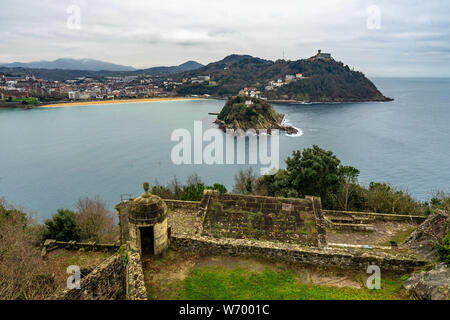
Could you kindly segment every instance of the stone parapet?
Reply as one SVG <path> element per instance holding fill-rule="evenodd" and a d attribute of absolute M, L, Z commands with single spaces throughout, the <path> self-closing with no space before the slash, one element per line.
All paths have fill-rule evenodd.
<path fill-rule="evenodd" d="M 382 250 L 358 248 L 318 248 L 303 246 L 292 244 L 255 240 L 235 239 L 218 239 L 207 237 L 199 237 L 173 236 L 170 241 L 172 249 L 176 250 L 215 255 L 230 255 L 253 256 L 259 257 L 271 260 L 293 262 L 301 264 L 323 267 L 336 267 L 346 269 L 362 270 L 366 271 L 368 266 L 373 264 L 378 266 L 382 271 L 409 271 L 425 265 L 428 261 L 417 259 L 416 257 L 392 250 L 388 252 Z"/>
<path fill-rule="evenodd" d="M 126 267 L 123 258 L 120 254 L 115 254 L 100 264 L 90 273 L 85 277 L 81 278 L 80 289 L 67 289 L 52 298 L 56 300 L 115 300 L 124 296 L 125 290 L 125 273 Z"/>
<path fill-rule="evenodd" d="M 128 254 L 128 260 L 126 270 L 126 296 L 127 300 L 147 300 L 147 296 L 142 265 L 141 256 L 139 252 L 129 251 Z"/>

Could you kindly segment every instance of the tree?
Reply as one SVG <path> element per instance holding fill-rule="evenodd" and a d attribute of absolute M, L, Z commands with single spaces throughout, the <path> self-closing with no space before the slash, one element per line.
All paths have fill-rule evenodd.
<path fill-rule="evenodd" d="M 58 241 L 80 241 L 80 232 L 77 227 L 76 220 L 76 213 L 70 210 L 66 209 L 58 209 L 51 219 L 47 219 L 45 222 L 46 229 L 43 234 L 43 239 L 54 239 Z"/>
<path fill-rule="evenodd" d="M 203 183 L 198 183 L 194 184 L 190 184 L 184 187 L 183 189 L 183 193 L 182 200 L 187 201 L 201 201 L 205 187 Z"/>
<path fill-rule="evenodd" d="M 216 190 L 223 194 L 223 193 L 227 193 L 227 190 L 225 186 L 221 184 L 216 183 L 212 186 L 207 186 L 206 189 L 215 190 Z"/>
<path fill-rule="evenodd" d="M 85 241 L 106 242 L 112 242 L 118 240 L 118 229 L 115 220 L 115 216 L 108 208 L 105 202 L 102 201 L 98 198 L 91 199 L 87 198 L 79 199 L 77 205 L 76 224 L 79 230 L 81 240 Z"/>
<path fill-rule="evenodd" d="M 233 192 L 235 193 L 242 194 L 254 194 L 256 191 L 256 189 L 258 178 L 256 174 L 254 174 L 252 168 L 249 168 L 249 169 L 245 171 L 241 169 L 237 175 L 235 175 L 235 184 L 233 188 Z"/>
<path fill-rule="evenodd" d="M 292 157 L 288 157 L 286 161 L 286 175 L 281 177 L 286 180 L 282 185 L 287 184 L 292 194 L 296 194 L 296 196 L 303 197 L 307 195 L 317 196 L 321 197 L 322 202 L 325 208 L 333 208 L 336 203 L 336 197 L 341 180 L 339 168 L 340 160 L 334 155 L 332 151 L 327 151 L 320 148 L 315 144 L 313 147 L 304 149 L 303 152 L 298 151 L 293 151 Z M 288 193 L 284 196 L 290 196 Z"/>
<path fill-rule="evenodd" d="M 351 184 L 355 184 L 359 181 L 357 179 L 359 175 L 360 171 L 357 169 L 353 167 L 349 166 L 343 166 L 341 167 L 340 168 L 341 174 L 344 180 L 345 192 L 345 201 L 344 210 L 347 211 L 348 209 L 349 190 Z"/>

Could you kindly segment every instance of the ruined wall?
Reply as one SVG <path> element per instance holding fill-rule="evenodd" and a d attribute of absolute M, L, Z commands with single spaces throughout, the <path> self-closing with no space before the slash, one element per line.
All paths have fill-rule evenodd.
<path fill-rule="evenodd" d="M 302 199 L 238 195 L 230 194 L 221 194 L 212 191 L 203 225 L 202 235 L 220 238 L 254 239 L 278 241 L 314 246 L 319 246 L 324 238 L 325 229 L 318 228 L 322 222 L 321 218 L 316 219 L 316 215 L 321 216 L 320 200 L 318 201 L 316 213 L 313 207 L 313 198 Z M 319 233 L 321 234 L 323 239 L 319 240 Z"/>
<path fill-rule="evenodd" d="M 197 237 L 175 236 L 171 238 L 171 248 L 177 250 L 212 255 L 235 255 L 259 257 L 271 260 L 292 262 L 307 265 L 326 267 L 336 267 L 346 269 L 362 270 L 366 271 L 368 266 L 374 264 L 380 267 L 381 271 L 409 271 L 425 265 L 426 261 L 402 254 L 396 254 L 378 250 L 372 250 L 352 248 L 325 248 L 327 249 L 320 248 L 308 247 L 285 243 L 253 240 L 237 239 L 217 239 L 206 237 Z"/>
<path fill-rule="evenodd" d="M 94 270 L 85 277 L 81 279 L 81 289 L 66 289 L 60 294 L 53 298 L 59 300 L 115 300 L 124 296 L 125 292 L 125 285 L 126 277 L 125 272 L 126 268 L 121 255 L 119 254 L 115 254 L 96 267 Z"/>

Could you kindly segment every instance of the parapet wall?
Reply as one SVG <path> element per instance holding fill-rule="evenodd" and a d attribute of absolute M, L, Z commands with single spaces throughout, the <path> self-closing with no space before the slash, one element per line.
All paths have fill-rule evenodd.
<path fill-rule="evenodd" d="M 379 213 L 359 212 L 349 211 L 327 210 L 323 210 L 324 215 L 328 217 L 342 217 L 351 216 L 359 218 L 366 218 L 370 221 L 381 221 L 383 222 L 392 221 L 411 222 L 420 224 L 426 220 L 426 216 L 403 215 L 395 214 Z"/>
<path fill-rule="evenodd" d="M 126 296 L 127 300 L 146 300 L 147 296 L 142 265 L 141 256 L 139 252 L 129 251 L 128 254 L 128 260 L 126 270 Z"/>
<path fill-rule="evenodd" d="M 119 254 L 115 254 L 100 264 L 90 273 L 85 277 L 81 279 L 81 289 L 66 289 L 60 294 L 53 298 L 56 300 L 115 300 L 124 296 L 125 292 L 125 272 L 126 268 L 121 255 Z"/>
<path fill-rule="evenodd" d="M 290 243 L 294 243 L 311 246 L 320 246 L 326 241 L 320 202 L 311 197 L 303 199 L 226 194 L 221 194 L 212 191 L 207 208 L 203 224 L 202 235 L 218 238 L 250 239 L 280 241 Z"/>
<path fill-rule="evenodd" d="M 252 256 L 278 261 L 294 262 L 299 264 L 323 267 L 334 267 L 346 269 L 361 270 L 366 271 L 368 266 L 373 264 L 379 266 L 382 271 L 411 271 L 426 264 L 426 261 L 416 259 L 410 256 L 390 253 L 381 250 L 350 248 L 316 248 L 300 246 L 291 244 L 252 240 L 238 239 L 216 239 L 208 237 L 197 237 L 175 236 L 171 238 L 171 248 L 177 250 L 212 255 L 229 255 Z"/>
<path fill-rule="evenodd" d="M 63 248 L 69 250 L 77 250 L 84 249 L 90 251 L 116 251 L 120 248 L 119 244 L 112 243 L 108 244 L 104 243 L 88 242 L 81 242 L 71 241 L 65 242 L 61 241 L 57 241 L 53 239 L 47 239 L 44 243 L 42 248 L 41 255 L 44 256 L 49 252 L 59 248 Z"/>
<path fill-rule="evenodd" d="M 180 200 L 164 199 L 164 200 L 170 210 L 186 210 L 190 211 L 194 210 L 198 210 L 200 202 L 194 201 L 184 201 Z"/>

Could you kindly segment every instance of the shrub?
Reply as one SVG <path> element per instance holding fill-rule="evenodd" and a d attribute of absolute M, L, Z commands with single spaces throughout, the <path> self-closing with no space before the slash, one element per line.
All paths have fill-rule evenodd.
<path fill-rule="evenodd" d="M 196 184 L 191 184 L 184 187 L 183 190 L 182 200 L 187 201 L 199 201 L 202 199 L 204 190 L 205 188 L 203 183 L 198 183 Z"/>
<path fill-rule="evenodd" d="M 235 175 L 235 184 L 233 188 L 233 192 L 239 194 L 252 194 L 256 193 L 257 185 L 258 178 L 256 174 L 254 173 L 252 168 L 249 168 L 249 169 L 245 171 L 241 169 L 237 175 Z"/>
<path fill-rule="evenodd" d="M 42 299 L 54 292 L 55 288 L 52 275 L 45 271 L 39 249 L 35 244 L 38 241 L 31 218 L 24 212 L 7 204 L 6 201 L 0 199 L 0 300 L 13 299 Z"/>
<path fill-rule="evenodd" d="M 450 230 L 449 230 L 444 238 L 443 237 L 442 243 L 439 244 L 437 250 L 439 256 L 441 261 L 450 266 Z"/>
<path fill-rule="evenodd" d="M 58 209 L 51 219 L 47 219 L 44 224 L 45 224 L 46 228 L 43 234 L 43 240 L 48 239 L 54 239 L 58 241 L 80 241 L 80 231 L 77 226 L 76 221 L 76 212 L 66 209 Z"/>
<path fill-rule="evenodd" d="M 77 206 L 78 211 L 76 215 L 76 224 L 79 231 L 81 240 L 85 241 L 106 242 L 113 242 L 118 240 L 118 228 L 116 223 L 114 214 L 108 208 L 106 204 L 98 198 L 90 199 L 86 197 L 78 201 Z"/>
<path fill-rule="evenodd" d="M 207 188 L 205 189 L 216 190 L 223 194 L 223 193 L 227 193 L 227 190 L 225 186 L 221 184 L 216 183 L 212 186 L 205 187 Z"/>
<path fill-rule="evenodd" d="M 422 215 L 425 211 L 425 206 L 414 199 L 408 192 L 409 191 L 397 188 L 385 183 L 379 183 L 371 182 L 368 188 L 363 188 L 363 196 L 365 199 L 364 209 L 369 211 L 381 213 L 403 214 L 414 215 Z"/>

